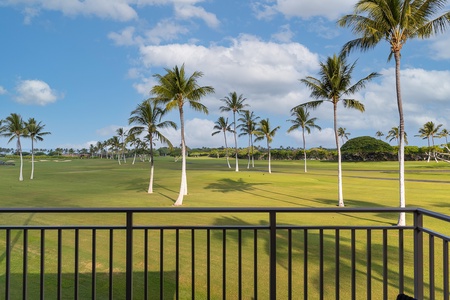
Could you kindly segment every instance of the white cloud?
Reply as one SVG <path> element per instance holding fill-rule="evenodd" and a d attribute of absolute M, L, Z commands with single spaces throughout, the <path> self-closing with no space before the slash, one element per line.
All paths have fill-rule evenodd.
<path fill-rule="evenodd" d="M 153 44 L 159 44 L 163 41 L 169 41 L 177 39 L 180 35 L 188 33 L 188 29 L 185 27 L 166 19 L 167 20 L 162 20 L 153 28 L 144 33 L 147 41 Z"/>
<path fill-rule="evenodd" d="M 189 4 L 181 3 L 175 4 L 175 13 L 178 18 L 185 19 L 198 18 L 204 21 L 209 27 L 216 28 L 218 27 L 220 23 L 216 16 L 214 14 L 207 12 L 204 8 L 196 6 Z"/>
<path fill-rule="evenodd" d="M 289 24 L 288 24 L 281 26 L 280 31 L 272 35 L 272 38 L 277 41 L 280 42 L 284 43 L 291 42 L 292 38 L 294 35 L 294 34 L 291 30 Z"/>
<path fill-rule="evenodd" d="M 446 60 L 450 59 L 450 51 L 447 50 L 450 48 L 450 34 L 448 33 L 447 33 L 443 35 L 438 35 L 434 38 L 432 39 L 432 43 L 430 47 L 432 50 L 431 57 L 435 59 L 446 59 Z"/>
<path fill-rule="evenodd" d="M 294 106 L 300 103 L 301 89 L 298 79 L 307 75 L 318 67 L 318 56 L 299 43 L 287 43 L 279 44 L 271 42 L 264 42 L 253 36 L 244 35 L 236 39 L 232 39 L 230 45 L 226 46 L 211 45 L 210 47 L 184 44 L 175 44 L 159 46 L 147 46 L 140 49 L 143 65 L 148 68 L 164 67 L 172 68 L 176 65 L 180 66 L 185 63 L 187 72 L 198 70 L 203 71 L 204 77 L 198 82 L 202 85 L 213 85 L 216 91 L 216 95 L 207 98 L 205 103 L 210 109 L 213 114 L 220 105 L 219 99 L 225 96 L 230 92 L 235 91 L 249 99 L 252 109 L 273 113 L 287 112 Z M 147 95 L 152 83 L 151 79 L 146 79 L 134 86 Z"/>
<path fill-rule="evenodd" d="M 56 102 L 58 99 L 63 97 L 63 95 L 58 93 L 56 90 L 51 89 L 49 85 L 45 82 L 40 80 L 22 80 L 17 84 L 16 89 L 17 94 L 15 98 L 18 103 L 24 104 L 39 105 L 44 106 L 48 104 Z"/>
<path fill-rule="evenodd" d="M 334 0 L 308 1 L 288 0 L 278 0 L 273 5 L 261 3 L 254 4 L 254 8 L 257 12 L 257 16 L 260 18 L 264 18 L 271 17 L 274 13 L 276 11 L 283 14 L 287 17 L 298 17 L 307 19 L 318 16 L 323 16 L 330 20 L 336 19 L 340 15 L 351 10 L 355 3 L 355 0 L 342 0 L 338 1 Z"/>
<path fill-rule="evenodd" d="M 0 86 L 0 95 L 6 94 L 7 92 L 7 90 L 2 86 Z"/>

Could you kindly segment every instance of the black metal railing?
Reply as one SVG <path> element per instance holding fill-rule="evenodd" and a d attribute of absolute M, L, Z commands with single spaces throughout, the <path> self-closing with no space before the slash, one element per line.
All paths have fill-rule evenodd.
<path fill-rule="evenodd" d="M 0 234 L 0 298 L 9 299 L 303 299 L 394 299 L 399 292 L 409 294 L 418 299 L 449 299 L 449 244 L 450 217 L 445 215 L 417 208 L 205 208 L 4 208 L 0 210 L 1 219 Z M 401 212 L 407 213 L 408 226 L 395 226 L 397 214 Z"/>

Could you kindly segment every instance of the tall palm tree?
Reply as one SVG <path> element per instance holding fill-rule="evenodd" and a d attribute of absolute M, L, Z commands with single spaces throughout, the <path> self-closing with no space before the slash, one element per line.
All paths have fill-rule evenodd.
<path fill-rule="evenodd" d="M 338 129 L 338 136 L 341 137 L 342 143 L 343 145 L 346 139 L 347 140 L 348 140 L 350 135 L 351 135 L 350 133 L 346 132 L 346 128 L 340 127 Z"/>
<path fill-rule="evenodd" d="M 228 168 L 231 168 L 229 161 L 228 148 L 226 134 L 226 132 L 234 132 L 232 128 L 231 129 L 232 124 L 228 124 L 228 118 L 225 119 L 224 117 L 219 117 L 217 121 L 216 120 L 215 125 L 212 129 L 217 130 L 212 133 L 212 137 L 213 136 L 219 133 L 223 132 L 225 145 L 226 160 L 227 162 Z"/>
<path fill-rule="evenodd" d="M 126 137 L 127 133 L 125 129 L 121 127 L 116 130 L 117 135 L 120 137 L 121 143 L 121 155 L 124 162 L 125 163 L 126 163 L 125 152 L 126 141 Z"/>
<path fill-rule="evenodd" d="M 129 130 L 130 135 L 136 136 L 145 132 L 145 134 L 149 141 L 150 157 L 150 177 L 148 193 L 153 193 L 154 164 L 153 147 L 156 140 L 166 144 L 172 149 L 172 143 L 161 133 L 160 129 L 171 128 L 177 129 L 177 127 L 175 123 L 171 121 L 161 121 L 167 111 L 162 109 L 156 102 L 152 104 L 150 99 L 148 99 L 139 104 L 136 109 L 131 112 L 131 116 L 128 121 L 130 125 L 134 124 L 138 125 L 133 127 Z"/>
<path fill-rule="evenodd" d="M 344 107 L 358 110 L 364 112 L 364 105 L 357 100 L 349 98 L 342 99 L 342 97 L 351 95 L 364 88 L 366 83 L 380 74 L 372 73 L 360 80 L 351 86 L 352 73 L 356 63 L 351 64 L 347 64 L 346 55 L 342 52 L 339 56 L 335 55 L 327 58 L 326 62 L 321 62 L 319 71 L 320 79 L 309 76 L 300 80 L 303 83 L 311 90 L 311 97 L 318 100 L 305 103 L 299 106 L 315 109 L 326 101 L 332 103 L 333 107 L 333 113 L 335 140 L 338 156 L 338 206 L 344 207 L 342 184 L 342 176 L 341 155 L 338 132 L 337 121 L 337 105 L 342 100 Z"/>
<path fill-rule="evenodd" d="M 191 76 L 187 77 L 185 73 L 184 63 L 179 69 L 177 65 L 172 69 L 166 69 L 166 75 L 155 74 L 154 76 L 159 83 L 151 89 L 151 93 L 156 96 L 155 101 L 160 102 L 166 105 L 165 109 L 169 111 L 178 108 L 180 117 L 181 142 L 182 162 L 182 175 L 179 195 L 174 205 L 177 206 L 182 205 L 184 195 L 187 195 L 186 160 L 186 144 L 185 137 L 184 114 L 184 104 L 187 103 L 192 108 L 197 111 L 208 113 L 208 109 L 200 101 L 202 97 L 214 92 L 214 88 L 210 86 L 199 86 L 197 80 L 203 76 L 203 72 L 195 71 Z"/>
<path fill-rule="evenodd" d="M 119 148 L 120 150 L 121 146 L 120 140 L 118 136 L 114 136 L 108 140 L 108 145 L 110 145 L 110 147 L 112 154 L 112 159 L 115 153 L 116 155 L 117 153 L 118 164 L 121 165 L 120 157 L 120 153 Z"/>
<path fill-rule="evenodd" d="M 384 136 L 384 133 L 380 131 L 377 131 L 375 134 L 377 138 L 381 139 L 382 136 Z"/>
<path fill-rule="evenodd" d="M 22 118 L 19 114 L 12 113 L 3 121 L 4 125 L 2 126 L 0 131 L 0 135 L 4 137 L 9 137 L 8 143 L 15 139 L 17 140 L 16 143 L 17 150 L 20 156 L 20 166 L 19 181 L 23 181 L 23 163 L 22 148 L 21 144 L 20 137 L 27 137 L 27 131 Z"/>
<path fill-rule="evenodd" d="M 404 137 L 404 126 L 403 106 L 401 94 L 400 71 L 401 50 L 407 41 L 414 38 L 419 38 L 424 39 L 445 31 L 450 22 L 450 11 L 440 16 L 439 12 L 446 7 L 447 0 L 360 0 L 355 4 L 353 14 L 342 17 L 338 22 L 339 26 L 350 27 L 357 38 L 344 44 L 343 50 L 347 52 L 352 50 L 358 48 L 364 51 L 374 48 L 380 41 L 385 40 L 389 45 L 390 49 L 389 60 L 394 56 L 395 62 L 396 93 L 399 118 L 399 203 L 401 208 L 405 207 L 406 202 L 405 195 L 404 172 L 404 148 L 405 144 Z M 406 223 L 405 212 L 399 214 L 398 225 L 403 227 Z"/>
<path fill-rule="evenodd" d="M 281 126 L 278 126 L 272 129 L 269 122 L 269 118 L 261 120 L 258 126 L 254 132 L 255 136 L 256 136 L 255 141 L 266 139 L 267 143 L 268 153 L 268 170 L 270 174 L 271 172 L 271 159 L 270 144 L 272 141 L 277 131 L 280 127 Z"/>
<path fill-rule="evenodd" d="M 291 110 L 291 116 L 295 119 L 286 120 L 293 125 L 286 131 L 289 133 L 300 128 L 302 129 L 303 152 L 304 156 L 304 171 L 306 174 L 307 170 L 306 147 L 305 130 L 309 134 L 311 133 L 311 129 L 317 129 L 321 132 L 321 127 L 315 124 L 317 118 L 311 118 L 309 113 L 307 109 L 301 106 L 297 106 Z"/>
<path fill-rule="evenodd" d="M 52 133 L 48 132 L 43 132 L 45 125 L 41 124 L 43 122 L 38 122 L 33 118 L 29 118 L 27 122 L 24 123 L 29 138 L 30 136 L 32 144 L 31 150 L 32 156 L 32 167 L 30 179 L 33 179 L 34 175 L 34 141 L 43 141 L 43 136 L 50 134 Z"/>
<path fill-rule="evenodd" d="M 429 152 L 428 151 L 428 155 L 427 162 L 429 162 L 430 161 L 432 149 L 431 146 L 434 147 L 434 138 L 439 136 L 438 133 L 439 129 L 443 126 L 440 124 L 436 126 L 434 122 L 430 121 L 426 123 L 425 123 L 422 128 L 419 129 L 419 135 L 415 135 L 421 137 L 424 139 L 427 139 Z M 434 156 L 436 160 L 437 161 L 435 152 L 433 149 Z M 430 139 L 432 143 L 430 146 Z"/>
<path fill-rule="evenodd" d="M 448 130 L 444 128 L 444 130 L 443 128 L 439 134 L 440 139 L 441 138 L 445 138 L 446 144 L 447 146 L 448 142 L 448 139 L 447 139 L 450 134 Z"/>
<path fill-rule="evenodd" d="M 248 135 L 249 140 L 248 153 L 248 162 L 247 169 L 251 168 L 250 167 L 250 163 L 251 161 L 253 168 L 254 166 L 254 159 L 253 134 L 255 130 L 256 124 L 256 123 L 259 118 L 258 116 L 255 116 L 253 111 L 244 110 L 240 112 L 241 118 L 238 119 L 239 122 L 242 122 L 236 127 L 240 128 L 241 132 L 239 135 L 239 137 L 246 135 Z"/>
<path fill-rule="evenodd" d="M 236 121 L 236 113 L 237 113 L 241 112 L 244 108 L 248 106 L 249 105 L 244 103 L 246 99 L 247 98 L 244 98 L 242 94 L 238 96 L 236 92 L 230 92 L 229 95 L 221 99 L 220 100 L 225 103 L 225 105 L 220 107 L 220 111 L 223 112 L 227 112 L 232 111 L 233 113 L 234 134 L 235 148 L 235 156 L 236 166 L 235 171 L 237 172 L 239 171 L 238 158 L 238 146 L 237 142 Z"/>

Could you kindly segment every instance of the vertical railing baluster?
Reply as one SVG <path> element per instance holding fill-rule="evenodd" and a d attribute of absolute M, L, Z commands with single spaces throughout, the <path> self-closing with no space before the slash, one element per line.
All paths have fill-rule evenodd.
<path fill-rule="evenodd" d="M 366 282 L 367 288 L 367 300 L 371 300 L 372 298 L 372 284 L 372 280 L 371 282 L 372 276 L 371 272 L 372 262 L 372 247 L 371 238 L 372 234 L 371 229 L 368 229 L 367 232 L 367 280 L 367 284 Z"/>
<path fill-rule="evenodd" d="M 149 255 L 148 250 L 149 252 L 148 241 L 148 230 L 147 228 L 143 231 L 144 233 L 144 300 L 146 300 L 149 298 L 148 289 L 148 283 L 149 285 L 148 276 L 148 271 Z"/>
<path fill-rule="evenodd" d="M 45 229 L 41 229 L 41 238 L 40 261 L 40 299 L 43 300 L 45 299 L 44 287 L 45 285 Z"/>
<path fill-rule="evenodd" d="M 339 300 L 340 296 L 340 233 L 339 229 L 336 229 L 335 232 L 335 300 Z"/>
<path fill-rule="evenodd" d="M 257 229 L 254 229 L 254 297 L 253 295 L 254 300 L 257 300 L 258 298 L 258 233 Z"/>
<path fill-rule="evenodd" d="M 92 243 L 91 247 L 92 251 L 92 256 L 91 261 L 92 265 L 91 284 L 91 299 L 95 300 L 96 298 L 96 229 L 93 229 L 92 232 Z"/>
<path fill-rule="evenodd" d="M 109 231 L 109 292 L 109 299 L 112 300 L 113 298 L 113 278 L 114 272 L 113 274 L 114 267 L 113 269 L 114 263 L 114 231 L 115 230 L 111 229 Z"/>
<path fill-rule="evenodd" d="M 222 267 L 222 284 L 223 296 L 223 300 L 226 300 L 226 229 L 223 229 L 222 242 L 223 247 L 222 252 L 222 260 L 223 258 Z"/>
<path fill-rule="evenodd" d="M 435 263 L 434 258 L 434 237 L 433 235 L 429 235 L 429 278 L 430 282 L 429 283 L 430 289 L 429 291 L 430 299 L 435 299 L 435 272 L 434 267 Z"/>
<path fill-rule="evenodd" d="M 58 229 L 58 238 L 57 242 L 58 246 L 57 255 L 57 299 L 62 299 L 62 229 Z"/>
<path fill-rule="evenodd" d="M 207 229 L 207 267 L 206 265 L 207 271 L 207 299 L 209 300 L 211 297 L 211 242 L 210 229 Z"/>
<path fill-rule="evenodd" d="M 5 299 L 8 300 L 10 299 L 10 275 L 11 277 L 10 271 L 11 267 L 10 264 L 11 256 L 10 258 L 11 252 L 10 254 L 11 248 L 11 233 L 10 229 L 6 229 L 6 235 L 5 256 L 5 268 L 6 266 L 5 273 Z"/>
<path fill-rule="evenodd" d="M 164 299 L 164 229 L 160 229 L 160 299 Z"/>
<path fill-rule="evenodd" d="M 351 229 L 351 290 L 352 300 L 356 300 L 356 231 L 355 229 Z"/>
<path fill-rule="evenodd" d="M 292 283 L 292 241 L 292 229 L 288 229 L 288 299 L 291 300 L 292 298 L 292 292 L 293 288 Z"/>
<path fill-rule="evenodd" d="M 77 229 L 79 228 L 75 229 L 74 254 L 74 299 L 77 300 L 79 299 L 79 229 Z"/>
<path fill-rule="evenodd" d="M 28 229 L 25 228 L 23 231 L 23 278 L 23 282 L 22 299 L 28 299 L 27 291 L 28 289 Z"/>
<path fill-rule="evenodd" d="M 444 240 L 443 243 L 443 275 L 444 281 L 443 288 L 444 296 L 444 300 L 449 300 L 450 293 L 449 290 L 449 280 L 450 282 L 449 273 L 449 250 L 448 241 Z"/>
<path fill-rule="evenodd" d="M 126 214 L 126 300 L 133 300 L 133 211 L 127 211 Z"/>
<path fill-rule="evenodd" d="M 419 211 L 415 211 L 414 216 L 414 297 L 417 299 L 423 299 L 423 285 L 424 281 L 423 270 L 423 256 L 424 258 L 423 249 L 423 233 L 422 229 L 423 225 L 423 214 Z"/>
<path fill-rule="evenodd" d="M 175 265 L 176 263 L 175 269 L 176 277 L 176 281 L 175 286 L 176 284 L 175 292 L 176 300 L 179 300 L 179 273 L 180 259 L 179 240 L 180 240 L 179 235 L 179 229 L 176 229 L 176 243 L 175 248 L 176 256 L 176 260 Z"/>
<path fill-rule="evenodd" d="M 387 229 L 383 229 L 383 264 L 383 299 L 386 300 L 388 299 L 388 242 Z"/>
<path fill-rule="evenodd" d="M 270 219 L 270 246 L 269 250 L 270 256 L 270 293 L 270 300 L 276 300 L 277 290 L 276 291 L 277 281 L 277 276 L 276 271 L 277 263 L 277 259 L 276 255 L 277 251 L 277 223 L 276 225 L 277 220 L 276 211 L 270 211 L 269 215 Z"/>
<path fill-rule="evenodd" d="M 195 298 L 195 231 L 193 228 L 191 231 L 191 286 L 192 284 L 191 293 L 191 299 L 194 300 Z"/>
<path fill-rule="evenodd" d="M 324 230 L 320 228 L 319 233 L 319 261 L 320 259 L 319 266 L 319 274 L 320 272 L 319 279 L 320 299 L 321 300 L 325 299 L 324 298 Z"/>
<path fill-rule="evenodd" d="M 304 293 L 304 299 L 307 300 L 308 298 L 308 254 L 308 230 L 306 229 L 304 229 L 304 245 L 303 249 L 304 253 L 304 287 L 303 285 Z"/>
<path fill-rule="evenodd" d="M 241 300 L 242 298 L 242 230 L 240 229 L 238 229 L 238 299 Z"/>
<path fill-rule="evenodd" d="M 402 294 L 404 293 L 404 230 L 400 228 L 399 231 L 399 293 Z"/>

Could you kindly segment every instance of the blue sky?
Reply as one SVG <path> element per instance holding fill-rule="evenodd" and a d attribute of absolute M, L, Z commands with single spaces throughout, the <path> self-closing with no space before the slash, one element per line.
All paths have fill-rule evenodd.
<path fill-rule="evenodd" d="M 310 92 L 298 80 L 307 76 L 318 77 L 318 63 L 338 52 L 343 44 L 353 38 L 348 29 L 336 27 L 336 19 L 352 11 L 355 0 L 332 0 L 310 1 L 286 0 L 93 0 L 89 1 L 73 0 L 58 1 L 48 0 L 0 0 L 0 119 L 18 112 L 25 120 L 32 117 L 43 123 L 52 134 L 37 144 L 38 148 L 89 148 L 89 144 L 107 140 L 121 127 L 127 129 L 130 112 L 142 101 L 149 97 L 149 91 L 155 83 L 152 74 L 164 74 L 164 69 L 185 64 L 187 72 L 202 71 L 205 75 L 198 81 L 202 85 L 212 85 L 216 93 L 201 100 L 209 109 L 209 116 L 186 109 L 186 144 L 191 147 L 219 147 L 223 145 L 223 136 L 212 136 L 214 122 L 222 115 L 233 117 L 219 112 L 220 99 L 235 91 L 244 96 L 253 111 L 262 118 L 269 118 L 272 125 L 281 127 L 273 141 L 273 147 L 301 147 L 300 132 L 287 134 L 291 108 L 310 99 Z M 408 140 L 412 145 L 425 145 L 426 141 L 413 137 L 425 122 L 432 121 L 450 130 L 450 31 L 431 39 L 408 41 L 402 53 L 402 88 Z M 376 131 L 387 132 L 399 123 L 395 94 L 393 61 L 387 62 L 389 51 L 387 43 L 382 43 L 375 49 L 365 53 L 355 52 L 349 58 L 350 63 L 357 60 L 354 76 L 355 81 L 375 71 L 383 74 L 354 97 L 365 104 L 365 114 L 338 107 L 338 126 L 346 128 L 351 138 L 363 135 L 374 136 Z M 325 103 L 318 109 L 311 112 L 323 130 L 307 136 L 307 147 L 334 147 L 331 104 Z M 164 132 L 175 145 L 180 141 L 179 131 Z M 15 147 L 2 137 L 0 147 Z M 178 123 L 179 117 L 176 111 L 167 116 Z M 247 139 L 242 137 L 237 144 L 246 147 Z M 29 141 L 25 141 L 23 147 L 30 148 Z"/>

